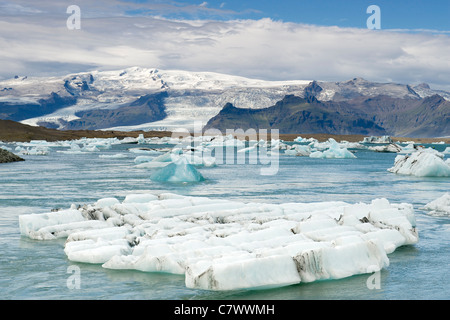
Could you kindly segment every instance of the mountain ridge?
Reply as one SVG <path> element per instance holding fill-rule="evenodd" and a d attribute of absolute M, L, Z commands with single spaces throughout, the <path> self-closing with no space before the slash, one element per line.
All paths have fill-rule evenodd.
<path fill-rule="evenodd" d="M 448 136 L 445 126 L 439 133 L 441 124 L 432 113 L 438 113 L 443 120 L 447 117 L 446 101 L 450 100 L 450 93 L 432 89 L 426 84 L 412 85 L 406 84 L 373 82 L 360 78 L 337 82 L 309 80 L 269 81 L 209 72 L 192 72 L 180 70 L 166 70 L 134 67 L 121 70 L 85 72 L 58 77 L 35 78 L 18 76 L 13 79 L 0 81 L 0 119 L 10 119 L 34 126 L 38 125 L 65 130 L 75 129 L 104 130 L 170 130 L 181 127 L 192 129 L 195 120 L 205 124 L 219 113 L 228 102 L 239 108 L 262 109 L 271 107 L 288 95 L 293 95 L 304 98 L 314 104 L 313 98 L 320 102 L 319 107 L 324 109 L 322 116 L 335 112 L 333 124 L 345 130 L 348 125 L 336 124 L 337 119 L 342 119 L 343 114 L 349 115 L 347 121 L 350 125 L 354 120 L 357 127 L 365 126 L 370 127 L 371 122 L 380 127 L 406 126 L 397 117 L 407 118 L 409 123 L 415 122 L 424 122 L 430 129 L 421 128 L 416 134 Z M 331 125 L 330 119 L 320 119 L 317 110 L 304 110 L 313 117 L 320 128 L 322 120 Z M 425 100 L 437 94 L 442 98 L 435 98 L 436 108 L 432 108 L 432 101 Z M 399 130 L 392 131 L 407 135 L 409 130 Z M 406 114 L 401 114 L 401 110 L 405 110 Z M 370 108 L 378 110 L 374 113 Z M 408 112 L 416 118 L 412 119 Z"/>
<path fill-rule="evenodd" d="M 218 115 L 210 119 L 206 125 L 204 130 L 213 129 L 223 130 L 239 128 L 245 130 L 252 128 L 278 129 L 281 133 L 286 134 L 300 132 L 338 134 L 347 134 L 407 136 L 420 136 L 425 137 L 448 136 L 450 132 L 450 102 L 437 95 L 418 100 L 398 99 L 382 96 L 365 99 L 357 98 L 343 102 L 322 102 L 311 96 L 306 99 L 289 95 L 269 108 L 259 109 L 253 109 L 237 108 L 230 104 L 225 105 Z M 380 111 L 383 106 L 385 110 Z"/>

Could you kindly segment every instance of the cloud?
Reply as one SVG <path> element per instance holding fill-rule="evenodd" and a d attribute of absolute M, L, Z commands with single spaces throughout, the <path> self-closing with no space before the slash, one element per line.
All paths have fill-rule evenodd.
<path fill-rule="evenodd" d="M 445 53 L 450 51 L 450 35 L 441 33 L 390 31 L 317 26 L 282 22 L 269 19 L 249 20 L 192 20 L 120 15 L 109 17 L 94 16 L 81 6 L 82 30 L 67 30 L 66 25 L 67 14 L 64 9 L 58 18 L 45 20 L 37 13 L 22 19 L 18 17 L 0 20 L 0 46 L 5 49 L 0 51 L 0 62 L 7 67 L 0 70 L 0 77 L 11 77 L 16 74 L 35 75 L 57 73 L 59 66 L 63 66 L 60 71 L 67 72 L 72 65 L 75 72 L 79 72 L 81 66 L 103 69 L 119 69 L 132 66 L 153 67 L 164 69 L 180 69 L 196 71 L 212 71 L 271 80 L 310 79 L 337 81 L 360 77 L 373 81 L 411 83 L 427 82 L 436 87 L 449 89 L 450 62 Z"/>

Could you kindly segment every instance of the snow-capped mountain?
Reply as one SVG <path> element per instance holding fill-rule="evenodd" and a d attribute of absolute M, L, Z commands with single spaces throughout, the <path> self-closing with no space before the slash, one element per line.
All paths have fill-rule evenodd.
<path fill-rule="evenodd" d="M 96 110 L 117 110 L 134 102 L 143 96 L 151 95 L 166 92 L 167 96 L 164 100 L 164 105 L 167 115 L 163 120 L 149 123 L 140 123 L 120 128 L 125 129 L 171 128 L 175 126 L 187 126 L 191 127 L 194 120 L 206 122 L 220 111 L 228 101 L 243 107 L 260 108 L 267 107 L 282 99 L 285 94 L 292 93 L 301 93 L 304 87 L 308 85 L 311 81 L 265 81 L 208 72 L 190 72 L 175 70 L 169 70 L 147 69 L 135 67 L 123 70 L 113 71 L 95 71 L 87 73 L 81 73 L 60 77 L 39 78 L 17 77 L 0 83 L 0 118 L 14 120 L 33 125 L 54 123 L 54 127 L 62 129 L 70 128 L 68 122 L 79 119 L 80 112 Z M 8 116 L 4 109 L 14 109 L 13 106 L 26 105 L 31 109 L 39 108 L 43 101 L 47 101 L 53 94 L 62 99 L 68 99 L 67 104 L 53 110 L 49 113 L 33 116 L 33 112 L 25 112 L 23 107 L 20 112 L 13 112 Z M 87 129 L 107 129 L 93 126 Z"/>
<path fill-rule="evenodd" d="M 362 97 L 375 97 L 384 96 L 392 98 L 418 100 L 437 94 L 450 101 L 450 93 L 432 90 L 426 83 L 416 86 L 392 83 L 377 83 L 358 78 L 347 81 L 332 82 L 305 80 L 291 81 L 267 81 L 209 72 L 193 72 L 178 70 L 163 70 L 134 67 L 128 69 L 113 71 L 95 71 L 75 74 L 59 77 L 35 77 L 17 76 L 13 79 L 0 81 L 0 119 L 9 119 L 32 125 L 39 125 L 62 129 L 110 129 L 133 130 L 162 129 L 171 130 L 178 127 L 192 129 L 195 121 L 205 124 L 213 117 L 217 115 L 228 102 L 239 108 L 261 109 L 273 106 L 287 95 L 293 95 L 304 98 L 313 97 L 323 102 L 330 101 L 345 101 Z"/>

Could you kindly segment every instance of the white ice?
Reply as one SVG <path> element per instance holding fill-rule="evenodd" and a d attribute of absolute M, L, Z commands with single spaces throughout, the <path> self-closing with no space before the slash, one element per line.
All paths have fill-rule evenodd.
<path fill-rule="evenodd" d="M 271 204 L 185 196 L 168 193 L 156 194 L 130 194 L 121 202 L 115 198 L 99 199 L 96 203 L 53 213 L 23 215 L 19 217 L 20 229 L 23 236 L 42 240 L 60 238 L 66 238 L 65 253 L 70 261 L 101 264 L 104 268 L 138 270 L 148 272 L 163 272 L 184 275 L 186 287 L 213 290 L 230 290 L 252 288 L 270 288 L 325 279 L 338 279 L 354 275 L 375 272 L 389 265 L 388 255 L 400 246 L 413 244 L 418 241 L 418 233 L 415 226 L 414 210 L 411 204 L 393 204 L 385 199 L 377 199 L 369 203 L 350 204 L 342 202 L 300 203 Z"/>
<path fill-rule="evenodd" d="M 398 155 L 394 161 L 394 166 L 388 169 L 389 172 L 405 175 L 413 175 L 421 177 L 450 177 L 450 164 L 443 160 L 444 155 L 431 148 L 427 148 L 405 155 Z"/>
<path fill-rule="evenodd" d="M 391 140 L 390 136 L 383 136 L 379 137 L 373 136 L 369 136 L 371 137 L 365 137 L 362 142 L 365 143 L 390 143 L 388 144 L 392 143 L 392 138 Z"/>
<path fill-rule="evenodd" d="M 386 145 L 374 146 L 368 147 L 369 150 L 379 152 L 385 152 L 398 153 L 404 151 L 404 147 L 403 149 L 400 145 L 393 143 Z"/>
<path fill-rule="evenodd" d="M 330 138 L 328 141 L 329 146 L 327 150 L 321 151 L 317 151 L 313 152 L 308 156 L 311 158 L 343 158 L 347 159 L 356 158 L 356 156 L 345 148 L 341 148 L 340 146 L 334 139 Z"/>
<path fill-rule="evenodd" d="M 310 156 L 310 155 L 313 151 L 310 146 L 306 145 L 301 145 L 293 144 L 290 149 L 284 151 L 284 154 L 288 155 L 301 156 Z"/>
<path fill-rule="evenodd" d="M 204 180 L 204 177 L 197 170 L 193 165 L 189 163 L 188 159 L 184 156 L 174 156 L 178 158 L 175 159 L 169 164 L 165 166 L 153 173 L 149 178 L 154 181 L 165 182 L 199 182 Z"/>
<path fill-rule="evenodd" d="M 128 158 L 128 156 L 126 154 L 122 153 L 118 153 L 116 154 L 105 154 L 99 155 L 99 158 L 103 158 L 116 159 L 121 159 Z"/>
<path fill-rule="evenodd" d="M 427 210 L 430 215 L 439 216 L 450 216 L 450 193 L 448 192 L 446 193 L 440 197 L 428 203 L 424 206 L 424 209 Z"/>

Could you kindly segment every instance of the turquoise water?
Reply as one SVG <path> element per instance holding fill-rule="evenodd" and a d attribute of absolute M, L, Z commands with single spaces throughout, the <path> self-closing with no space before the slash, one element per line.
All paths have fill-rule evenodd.
<path fill-rule="evenodd" d="M 258 165 L 223 164 L 216 167 L 199 169 L 207 181 L 190 184 L 157 183 L 150 180 L 151 170 L 134 168 L 134 158 L 139 155 L 126 151 L 136 145 L 116 145 L 109 150 L 84 154 L 65 154 L 56 152 L 54 147 L 48 156 L 24 156 L 25 162 L 0 165 L 0 289 L 0 299 L 262 299 L 450 299 L 448 275 L 450 262 L 450 217 L 430 217 L 421 207 L 450 190 L 450 178 L 422 178 L 396 175 L 386 171 L 394 164 L 395 154 L 355 150 L 356 159 L 313 159 L 304 157 L 280 156 L 278 173 L 273 176 L 260 176 Z M 68 208 L 72 204 L 92 203 L 103 197 L 117 197 L 120 201 L 127 193 L 142 192 L 170 192 L 186 195 L 203 196 L 270 203 L 331 201 L 340 200 L 350 203 L 367 202 L 377 198 L 385 198 L 394 203 L 405 202 L 414 204 L 420 239 L 416 245 L 399 248 L 389 256 L 390 265 L 379 274 L 379 289 L 369 289 L 367 285 L 370 275 L 360 275 L 343 279 L 301 284 L 270 290 L 244 290 L 225 292 L 213 292 L 185 288 L 184 276 L 133 271 L 106 270 L 99 265 L 75 263 L 68 260 L 64 253 L 64 240 L 36 241 L 20 236 L 18 216 L 22 214 L 47 212 L 56 208 Z M 80 289 L 69 289 L 67 282 L 69 277 L 68 266 L 78 266 L 80 271 Z M 125 153 L 129 157 L 122 159 L 99 158 L 99 154 Z M 436 148 L 444 150 L 447 145 L 435 145 Z"/>

